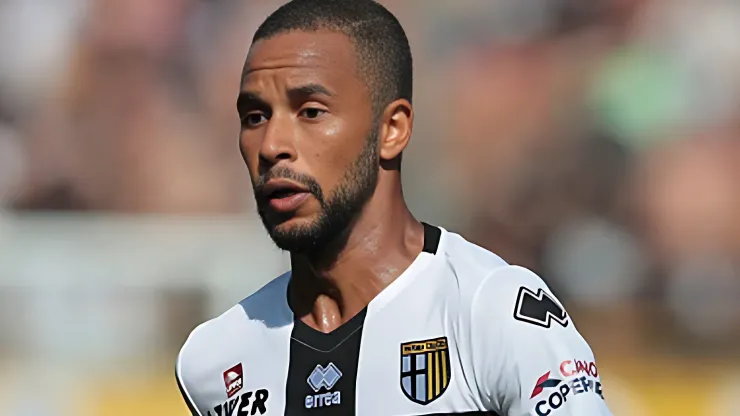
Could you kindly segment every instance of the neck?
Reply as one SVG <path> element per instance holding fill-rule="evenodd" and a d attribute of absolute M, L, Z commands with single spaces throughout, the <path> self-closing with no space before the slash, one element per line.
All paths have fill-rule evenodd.
<path fill-rule="evenodd" d="M 289 296 L 294 313 L 310 326 L 324 332 L 330 332 L 346 322 L 368 305 L 371 300 L 402 273 L 421 252 L 423 245 L 423 227 L 412 215 L 404 201 L 399 181 L 391 185 L 383 186 L 381 182 L 360 216 L 346 233 L 339 249 L 331 254 L 331 260 L 291 254 L 292 274 L 291 287 Z"/>

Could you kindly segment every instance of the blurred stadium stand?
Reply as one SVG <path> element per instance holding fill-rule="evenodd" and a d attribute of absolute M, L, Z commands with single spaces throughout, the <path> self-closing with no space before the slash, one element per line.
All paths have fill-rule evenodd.
<path fill-rule="evenodd" d="M 385 0 L 407 29 L 416 61 L 416 133 L 404 161 L 405 194 L 418 217 L 461 233 L 473 241 L 541 274 L 565 303 L 595 351 L 606 386 L 605 395 L 617 416 L 735 415 L 740 382 L 740 156 L 740 2 L 728 0 Z M 0 235 L 0 413 L 24 416 L 186 415 L 172 376 L 176 351 L 194 325 L 218 314 L 288 267 L 286 256 L 271 245 L 253 211 L 250 181 L 237 150 L 238 121 L 234 107 L 241 68 L 255 26 L 281 2 L 271 0 L 7 0 L 0 3 Z"/>

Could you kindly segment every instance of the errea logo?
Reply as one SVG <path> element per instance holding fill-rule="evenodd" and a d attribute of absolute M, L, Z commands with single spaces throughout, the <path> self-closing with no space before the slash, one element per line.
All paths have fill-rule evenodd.
<path fill-rule="evenodd" d="M 305 399 L 305 405 L 306 409 L 333 406 L 341 403 L 341 396 L 339 391 L 333 392 L 329 391 L 335 386 L 342 376 L 342 374 L 338 367 L 331 362 L 327 367 L 317 365 L 306 380 L 308 384 L 317 394 L 311 395 L 307 395 Z M 320 393 L 322 388 L 328 391 L 325 393 Z"/>
<path fill-rule="evenodd" d="M 341 371 L 331 362 L 325 369 L 321 365 L 317 365 L 308 378 L 308 383 L 314 391 L 319 392 L 322 386 L 329 390 L 338 382 L 342 375 Z"/>

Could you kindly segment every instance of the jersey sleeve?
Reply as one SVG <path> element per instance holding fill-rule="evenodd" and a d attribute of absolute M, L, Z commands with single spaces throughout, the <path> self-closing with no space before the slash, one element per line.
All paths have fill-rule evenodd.
<path fill-rule="evenodd" d="M 188 409 L 191 416 L 200 416 L 202 415 L 197 408 L 191 395 L 187 387 L 182 375 L 182 352 L 178 355 L 175 370 L 175 376 L 178 388 L 183 399 Z"/>
<path fill-rule="evenodd" d="M 612 416 L 604 400 L 600 375 L 591 349 L 576 328 L 562 305 L 538 276 L 525 268 L 514 266 L 505 266 L 496 270 L 481 284 L 472 301 L 471 332 L 471 348 L 475 376 L 482 402 L 489 409 L 503 416 Z"/>
<path fill-rule="evenodd" d="M 203 349 L 199 347 L 200 343 L 197 341 L 204 338 L 199 336 L 208 323 L 204 323 L 195 328 L 191 333 L 181 348 L 178 354 L 175 367 L 175 377 L 178 388 L 191 416 L 203 416 L 207 414 L 205 410 L 201 411 L 198 405 L 198 386 L 202 386 L 206 384 L 202 377 L 203 359 Z"/>

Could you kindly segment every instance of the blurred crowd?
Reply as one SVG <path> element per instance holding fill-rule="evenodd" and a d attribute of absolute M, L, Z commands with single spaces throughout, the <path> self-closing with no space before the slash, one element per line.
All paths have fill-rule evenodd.
<path fill-rule="evenodd" d="M 735 1 L 663 0 L 503 0 L 487 1 L 398 0 L 384 2 L 399 15 L 410 36 L 416 61 L 418 123 L 404 178 L 411 202 L 421 217 L 448 226 L 507 259 L 540 272 L 563 298 L 585 308 L 613 309 L 626 320 L 648 299 L 661 331 L 669 327 L 706 342 L 719 342 L 739 329 L 740 187 L 740 143 L 740 5 Z M 5 0 L 0 7 L 0 198 L 12 211 L 57 210 L 182 214 L 225 214 L 251 211 L 250 185 L 237 150 L 238 123 L 234 107 L 241 68 L 254 28 L 280 2 L 270 1 Z M 653 333 L 641 318 L 631 323 Z"/>
<path fill-rule="evenodd" d="M 417 118 L 413 142 L 405 157 L 404 179 L 407 198 L 418 217 L 460 233 L 511 262 L 538 271 L 566 303 L 595 350 L 607 355 L 694 354 L 733 357 L 740 334 L 740 189 L 740 37 L 740 2 L 727 0 L 385 0 L 407 30 L 415 60 Z M 239 127 L 235 106 L 241 68 L 255 28 L 281 2 L 272 0 L 3 0 L 0 9 L 0 211 L 23 213 L 48 211 L 209 216 L 253 213 L 250 182 L 236 146 Z"/>

